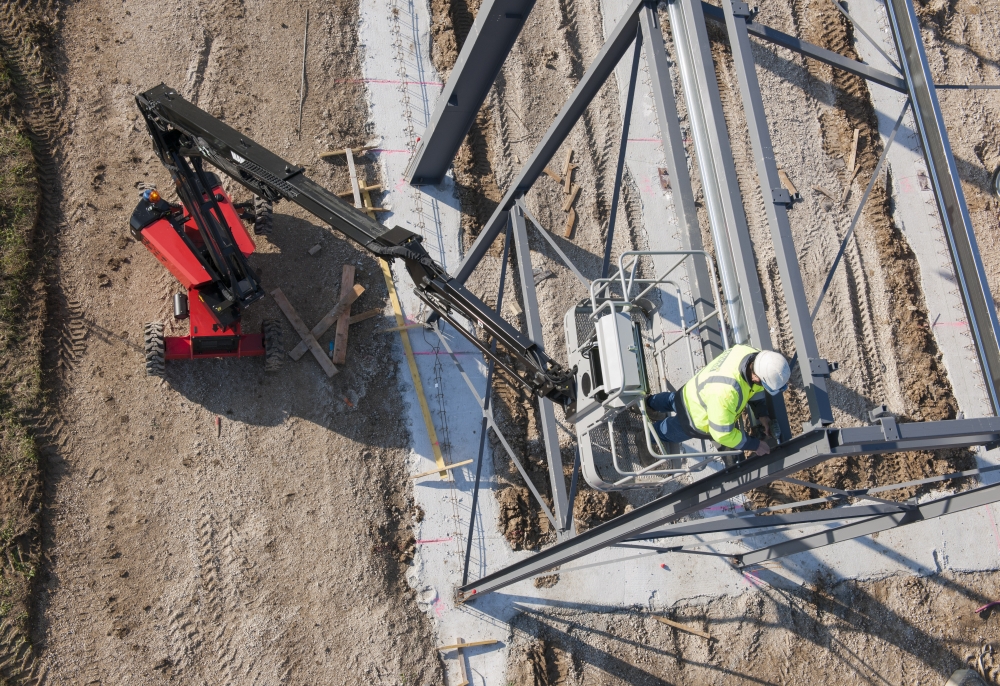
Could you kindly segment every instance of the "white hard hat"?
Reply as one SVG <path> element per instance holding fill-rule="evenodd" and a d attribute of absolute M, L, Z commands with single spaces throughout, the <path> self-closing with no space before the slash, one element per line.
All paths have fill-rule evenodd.
<path fill-rule="evenodd" d="M 790 374 L 790 367 L 784 356 L 772 351 L 761 351 L 757 356 L 753 364 L 753 372 L 760 378 L 765 389 L 770 395 L 776 395 L 786 390 Z"/>

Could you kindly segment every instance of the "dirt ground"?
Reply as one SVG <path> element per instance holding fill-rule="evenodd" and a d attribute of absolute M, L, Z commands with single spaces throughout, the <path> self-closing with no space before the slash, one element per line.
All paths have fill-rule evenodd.
<path fill-rule="evenodd" d="M 169 194 L 170 178 L 154 156 L 133 100 L 135 93 L 164 81 L 201 106 L 308 170 L 318 182 L 338 191 L 349 185 L 346 168 L 318 160 L 323 150 L 366 143 L 367 106 L 359 71 L 356 3 L 225 2 L 218 6 L 186 1 L 168 7 L 89 0 L 56 7 L 58 43 L 50 61 L 55 82 L 50 107 L 65 123 L 58 151 L 62 216 L 58 256 L 57 328 L 66 334 L 47 353 L 51 416 L 44 462 L 47 474 L 42 536 L 44 563 L 36 581 L 34 653 L 51 683 L 357 683 L 428 683 L 440 681 L 440 664 L 431 647 L 431 631 L 402 576 L 412 554 L 412 505 L 407 476 L 408 438 L 394 389 L 393 337 L 373 334 L 390 320 L 374 317 L 353 327 L 342 373 L 329 382 L 309 356 L 267 376 L 259 359 L 169 364 L 165 381 L 143 375 L 141 326 L 148 321 L 167 321 L 167 335 L 187 329 L 169 319 L 174 280 L 128 232 L 128 219 L 142 184 L 154 184 Z M 387 306 L 387 292 L 378 264 L 295 208 L 278 205 L 271 237 L 258 239 L 252 263 L 268 289 L 280 287 L 308 323 L 318 320 L 337 299 L 343 263 L 357 265 L 357 282 L 367 287 L 354 312 Z M 301 139 L 296 132 L 304 14 L 311 9 L 307 87 Z M 270 297 L 248 311 L 243 328 L 256 332 L 263 317 L 284 320 Z M 285 323 L 288 348 L 294 335 Z"/>
<path fill-rule="evenodd" d="M 318 160 L 319 151 L 368 142 L 354 0 L 292 4 L 269 0 L 179 1 L 168 6 L 81 0 L 63 4 L 24 2 L 4 6 L 0 46 L 35 93 L 25 116 L 44 136 L 35 145 L 46 187 L 41 216 L 55 235 L 44 376 L 48 411 L 36 420 L 46 481 L 29 648 L 0 630 L 0 681 L 66 683 L 442 683 L 441 665 L 431 651 L 431 626 L 402 578 L 412 551 L 412 503 L 406 480 L 409 441 L 394 392 L 399 370 L 386 364 L 395 338 L 372 334 L 386 323 L 379 317 L 352 327 L 347 364 L 331 383 L 309 357 L 266 376 L 259 360 L 169 364 L 165 381 L 143 376 L 141 324 L 164 320 L 170 333 L 184 329 L 169 320 L 173 279 L 126 229 L 141 184 L 169 188 L 169 177 L 153 155 L 132 96 L 162 81 L 295 163 L 334 191 L 348 187 L 346 168 Z M 937 683 L 965 664 L 997 683 L 998 613 L 976 616 L 974 608 L 1000 597 L 1000 575 L 950 575 L 790 587 L 763 569 L 752 593 L 673 608 L 671 618 L 711 632 L 719 641 L 678 633 L 637 609 L 608 614 L 589 607 L 521 614 L 513 631 L 509 680 L 517 684 L 812 683 L 820 673 L 833 683 Z M 832 392 L 838 423 L 852 425 L 880 401 L 913 420 L 951 418 L 957 410 L 934 343 L 919 287 L 919 269 L 889 217 L 890 198 L 880 183 L 823 308 L 816 329 L 822 354 L 843 363 Z M 599 0 L 539 0 L 455 166 L 469 242 L 604 40 Z M 872 109 L 863 86 L 828 70 L 758 48 L 770 116 L 787 122 L 775 138 L 776 155 L 801 189 L 817 185 L 858 198 L 880 150 L 876 142 L 862 145 L 860 174 L 852 181 L 844 170 L 845 138 L 858 126 L 872 142 Z M 280 286 L 307 322 L 318 320 L 338 296 L 341 265 L 350 261 L 367 290 L 354 312 L 386 305 L 386 291 L 377 264 L 291 206 L 278 205 L 273 235 L 260 240 L 252 262 L 268 289 Z M 620 124 L 617 85 L 610 80 L 556 157 L 573 147 L 580 191 L 574 236 L 557 241 L 586 274 L 600 268 Z M 999 102 L 990 90 L 940 95 L 992 286 L 1000 288 L 999 204 L 987 191 L 988 176 L 1000 162 Z M 997 44 L 1000 9 L 963 0 L 919 2 L 932 67 L 945 82 L 999 83 Z M 724 69 L 720 79 L 776 344 L 791 353 L 791 338 L 739 111 L 734 76 Z M 817 294 L 848 220 L 817 195 L 806 193 L 792 213 L 808 295 Z M 761 21 L 848 55 L 851 36 L 835 11 L 820 0 L 790 0 L 762 8 Z M 967 453 L 835 464 L 812 476 L 840 486 L 905 479 L 968 465 Z M 532 241 L 534 267 L 555 272 L 538 287 L 547 342 L 562 356 L 561 315 L 585 292 L 546 248 Z M 515 548 L 535 548 L 553 537 L 518 478 L 501 459 L 503 531 Z M 545 454 L 527 398 L 507 390 L 497 393 L 499 419 L 545 493 Z M 475 2 L 432 2 L 435 65 L 446 75 L 478 9 Z M 527 200 L 532 213 L 559 237 L 565 218 L 560 187 L 544 176 Z M 643 247 L 638 195 L 626 177 L 614 248 Z M 615 516 L 639 500 L 584 490 L 575 517 L 585 526 Z M 311 9 L 307 86 L 301 137 L 296 129 L 305 9 Z M 484 262 L 471 286 L 489 302 L 495 301 L 500 252 Z M 284 321 L 270 297 L 250 310 L 244 325 L 253 332 L 264 317 Z M 38 46 L 22 46 L 23 21 L 36 28 Z M 790 491 L 762 493 L 760 499 L 803 496 Z M 793 426 L 801 413 L 792 392 Z"/>

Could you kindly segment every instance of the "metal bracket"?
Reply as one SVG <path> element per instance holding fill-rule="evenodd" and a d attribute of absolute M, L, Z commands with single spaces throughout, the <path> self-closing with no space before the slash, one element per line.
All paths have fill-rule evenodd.
<path fill-rule="evenodd" d="M 895 417 L 891 416 L 884 416 L 879 419 L 880 421 L 884 437 L 886 441 L 898 441 L 900 437 L 898 426 Z"/>
<path fill-rule="evenodd" d="M 734 16 L 740 17 L 744 17 L 750 20 L 752 16 L 752 11 L 747 2 L 735 1 L 731 3 Z"/>
<path fill-rule="evenodd" d="M 890 415 L 889 409 L 886 404 L 882 404 L 868 412 L 870 420 L 873 424 L 879 421 L 883 417 Z"/>
<path fill-rule="evenodd" d="M 809 368 L 811 376 L 829 377 L 831 373 L 839 369 L 839 362 L 828 362 L 827 360 L 820 358 L 813 358 L 809 360 Z"/>
<path fill-rule="evenodd" d="M 772 189 L 772 200 L 774 204 L 782 204 L 788 206 L 792 205 L 792 199 L 790 193 L 784 187 L 779 189 Z"/>

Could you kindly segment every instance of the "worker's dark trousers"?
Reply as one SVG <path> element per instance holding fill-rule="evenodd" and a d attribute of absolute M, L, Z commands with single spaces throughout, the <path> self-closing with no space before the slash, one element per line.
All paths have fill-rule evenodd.
<path fill-rule="evenodd" d="M 674 443 L 683 443 L 691 439 L 690 435 L 685 431 L 676 416 L 671 416 L 654 425 L 661 440 Z M 666 413 L 675 413 L 674 402 L 679 392 L 666 392 L 649 396 L 646 400 L 648 408 L 657 412 Z"/>

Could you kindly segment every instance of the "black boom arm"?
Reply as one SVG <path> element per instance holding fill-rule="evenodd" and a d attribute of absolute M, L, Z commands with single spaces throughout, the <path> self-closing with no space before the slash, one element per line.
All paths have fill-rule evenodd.
<path fill-rule="evenodd" d="M 286 199 L 294 202 L 380 258 L 402 260 L 412 278 L 419 297 L 509 374 L 536 394 L 568 406 L 575 398 L 573 375 L 550 358 L 528 338 L 508 323 L 461 284 L 450 277 L 427 253 L 421 244 L 422 237 L 400 227 L 390 229 L 345 202 L 304 175 L 304 168 L 293 165 L 187 101 L 173 89 L 163 84 L 137 96 L 137 104 L 144 116 L 159 159 L 176 177 L 179 165 L 204 159 L 256 194 L 272 201 Z M 454 320 L 457 313 L 485 332 L 485 341 Z M 501 351 L 493 354 L 489 343 L 495 339 Z"/>

